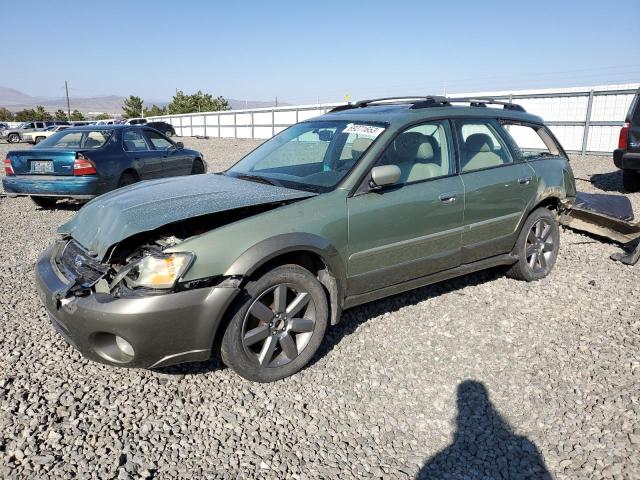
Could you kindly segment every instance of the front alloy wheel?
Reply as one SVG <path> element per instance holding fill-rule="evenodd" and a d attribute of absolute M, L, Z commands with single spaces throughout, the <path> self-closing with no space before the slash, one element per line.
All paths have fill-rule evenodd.
<path fill-rule="evenodd" d="M 264 292 L 250 307 L 244 319 L 242 341 L 245 351 L 249 356 L 253 356 L 262 367 L 275 367 L 287 364 L 296 358 L 306 347 L 313 333 L 315 322 L 315 303 L 308 292 L 301 291 L 300 287 L 288 284 L 280 284 Z"/>
<path fill-rule="evenodd" d="M 223 362 L 245 378 L 256 382 L 271 382 L 293 375 L 308 363 L 319 348 L 328 324 L 329 314 L 328 301 L 322 284 L 309 270 L 297 265 L 283 265 L 275 268 L 247 284 L 231 311 L 232 316 L 223 336 L 220 351 Z"/>

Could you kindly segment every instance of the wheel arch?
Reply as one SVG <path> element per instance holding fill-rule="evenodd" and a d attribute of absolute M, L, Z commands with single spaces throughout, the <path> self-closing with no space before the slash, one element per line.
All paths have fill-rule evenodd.
<path fill-rule="evenodd" d="M 290 263 L 299 265 L 310 270 L 316 275 L 327 291 L 330 305 L 330 318 L 332 326 L 338 322 L 341 315 L 344 296 L 344 287 L 346 279 L 343 263 L 335 247 L 327 240 L 317 235 L 304 233 L 290 233 L 275 236 L 257 243 L 241 254 L 225 272 L 225 276 L 239 276 L 248 277 L 257 276 L 277 266 Z"/>

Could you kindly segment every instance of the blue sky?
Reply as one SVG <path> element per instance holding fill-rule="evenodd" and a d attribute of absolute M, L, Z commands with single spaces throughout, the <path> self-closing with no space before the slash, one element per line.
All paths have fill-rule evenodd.
<path fill-rule="evenodd" d="M 111 1 L 107 2 L 30 0 L 28 8 L 32 15 L 2 15 L 2 38 L 25 55 L 9 56 L 6 42 L 0 66 L 0 84 L 32 95 L 63 96 L 66 78 L 73 96 L 137 94 L 146 100 L 169 100 L 176 88 L 189 92 L 200 90 L 237 99 L 270 100 L 277 96 L 283 102 L 339 101 L 348 93 L 354 98 L 400 94 L 418 94 L 523 88 L 569 86 L 632 82 L 640 80 L 640 50 L 637 45 L 640 32 L 638 0 L 622 1 L 413 1 L 248 1 Z"/>

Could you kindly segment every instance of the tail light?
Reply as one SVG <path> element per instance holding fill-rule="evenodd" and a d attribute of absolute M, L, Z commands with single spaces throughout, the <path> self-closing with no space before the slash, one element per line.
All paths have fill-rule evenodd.
<path fill-rule="evenodd" d="M 4 161 L 4 167 L 5 173 L 7 176 L 11 176 L 15 175 L 10 159 L 7 156 Z"/>
<path fill-rule="evenodd" d="M 630 123 L 626 122 L 620 131 L 618 148 L 620 149 L 627 150 L 628 148 L 628 142 Z"/>
<path fill-rule="evenodd" d="M 74 161 L 73 168 L 73 173 L 75 176 L 84 175 L 95 175 L 97 172 L 95 167 L 93 163 L 85 156 L 81 153 L 78 153 Z"/>

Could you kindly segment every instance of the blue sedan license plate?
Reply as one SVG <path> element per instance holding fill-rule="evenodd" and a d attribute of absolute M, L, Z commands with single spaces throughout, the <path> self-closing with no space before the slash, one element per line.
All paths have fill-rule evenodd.
<path fill-rule="evenodd" d="M 53 168 L 52 161 L 43 161 L 37 160 L 39 161 L 31 161 L 31 169 L 32 173 L 44 174 L 53 172 Z"/>

